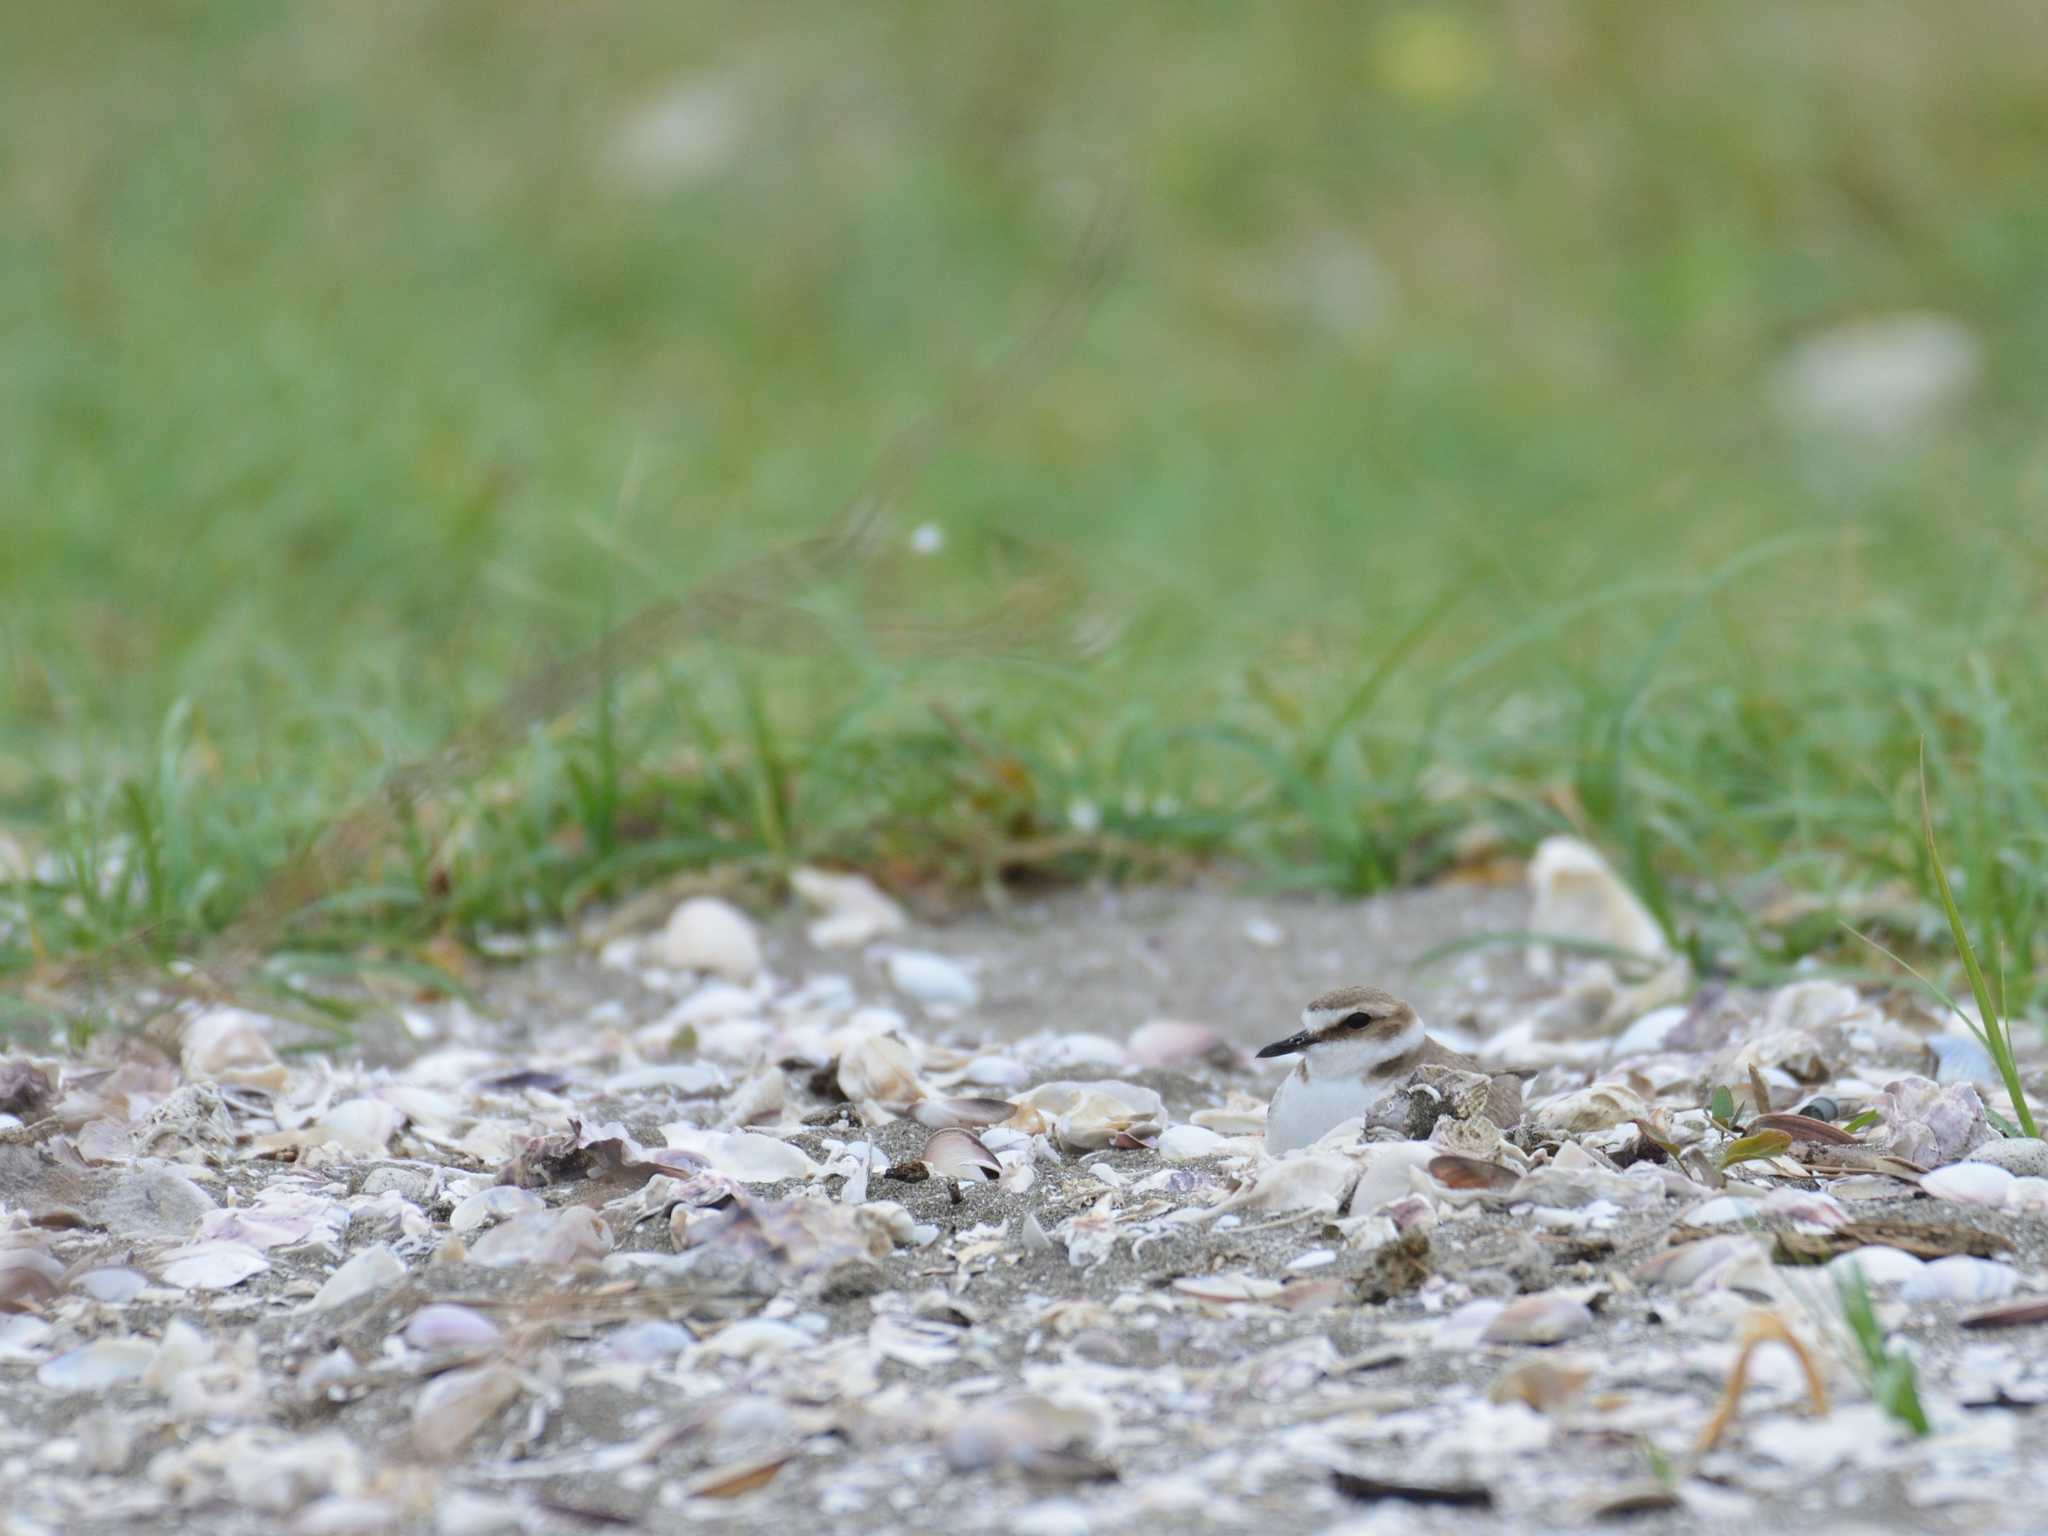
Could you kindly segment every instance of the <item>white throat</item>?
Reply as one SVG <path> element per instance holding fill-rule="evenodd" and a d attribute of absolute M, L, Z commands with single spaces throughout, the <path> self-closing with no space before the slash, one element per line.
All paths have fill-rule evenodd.
<path fill-rule="evenodd" d="M 1362 1036 L 1331 1039 L 1311 1045 L 1303 1054 L 1302 1073 L 1314 1082 L 1360 1079 L 1385 1062 L 1413 1051 L 1422 1044 L 1425 1030 L 1418 1018 L 1395 1036 L 1375 1039 Z"/>

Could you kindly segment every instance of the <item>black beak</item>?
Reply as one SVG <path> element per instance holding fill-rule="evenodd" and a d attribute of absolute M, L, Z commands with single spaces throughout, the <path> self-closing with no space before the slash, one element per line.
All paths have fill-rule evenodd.
<path fill-rule="evenodd" d="M 1256 1053 L 1257 1058 L 1273 1058 L 1303 1052 L 1314 1042 L 1311 1033 L 1305 1030 L 1268 1045 Z"/>

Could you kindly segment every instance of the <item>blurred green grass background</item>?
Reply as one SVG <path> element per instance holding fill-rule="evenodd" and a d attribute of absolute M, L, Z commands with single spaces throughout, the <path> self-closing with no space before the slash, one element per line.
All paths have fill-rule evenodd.
<path fill-rule="evenodd" d="M 681 869 L 842 859 L 928 891 L 1229 855 L 1289 882 L 1359 891 L 1427 878 L 1479 850 L 1575 825 L 1612 851 L 1708 964 L 1767 969 L 1838 940 L 1837 914 L 1912 930 L 1928 913 L 1912 775 L 1921 736 L 1964 906 L 2029 993 L 2048 878 L 2042 618 L 2048 587 L 2048 201 L 2048 15 L 2035 3 L 1415 6 L 374 4 L 17 6 L 0 21 L 0 603 L 0 817 L 13 894 L 0 915 L 0 970 L 113 952 L 139 933 L 158 957 L 204 950 L 338 814 L 491 715 L 518 680 L 662 597 L 697 589 L 826 524 L 878 458 L 1061 295 L 1072 254 L 1105 207 L 1121 229 L 1113 271 L 1079 328 L 985 421 L 954 430 L 888 508 L 886 560 L 802 598 L 830 643 L 779 647 L 737 630 L 680 643 L 490 756 L 446 771 L 292 923 L 296 946 L 403 954 L 430 937 L 545 919 Z M 1840 430 L 1801 419 L 1781 381 L 1794 348 L 1846 325 L 1921 310 L 1945 316 L 1981 359 L 1967 388 L 1912 429 Z M 1023 581 L 1063 595 L 1027 646 L 890 648 L 876 629 L 970 615 Z"/>

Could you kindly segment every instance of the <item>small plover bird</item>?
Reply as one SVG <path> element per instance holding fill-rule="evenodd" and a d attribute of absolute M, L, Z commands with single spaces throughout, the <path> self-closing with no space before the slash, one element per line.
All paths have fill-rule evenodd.
<path fill-rule="evenodd" d="M 1433 1040 L 1411 1005 L 1378 988 L 1353 985 L 1314 997 L 1302 1012 L 1302 1030 L 1257 1052 L 1262 1059 L 1298 1054 L 1302 1059 L 1277 1088 L 1269 1109 L 1265 1134 L 1267 1150 L 1276 1154 L 1309 1145 L 1344 1120 L 1365 1115 L 1409 1073 L 1420 1066 L 1435 1065 L 1482 1073 L 1478 1062 Z M 1488 1116 L 1504 1130 L 1521 1118 L 1521 1090 L 1518 1078 L 1494 1075 L 1488 1095 Z"/>

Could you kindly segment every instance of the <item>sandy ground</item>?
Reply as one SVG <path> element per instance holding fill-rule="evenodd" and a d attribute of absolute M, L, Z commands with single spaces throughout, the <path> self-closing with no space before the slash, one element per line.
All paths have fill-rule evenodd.
<path fill-rule="evenodd" d="M 1315 1212 L 1204 1214 L 1238 1179 L 1226 1158 L 1171 1162 L 1152 1149 L 1110 1149 L 1039 1163 L 1031 1186 L 877 1179 L 868 1191 L 935 1236 L 804 1274 L 733 1237 L 676 1254 L 666 1219 L 619 1219 L 636 1179 L 565 1177 L 537 1192 L 551 1209 L 608 1206 L 618 1252 L 582 1276 L 432 1260 L 462 1178 L 488 1173 L 473 1161 L 400 1139 L 391 1155 L 303 1166 L 228 1156 L 193 1171 L 205 1198 L 230 1207 L 280 1178 L 352 1207 L 344 1251 L 387 1239 L 407 1265 L 403 1281 L 333 1310 L 307 1310 L 339 1254 L 284 1246 L 253 1279 L 213 1294 L 150 1289 L 119 1306 L 50 1304 L 51 1351 L 99 1338 L 160 1338 L 174 1317 L 190 1321 L 257 1383 L 241 1406 L 199 1413 L 143 1380 L 80 1393 L 40 1385 L 37 1355 L 0 1356 L 0 1533 L 186 1531 L 962 1530 L 1068 1536 L 1108 1530 L 1502 1532 L 1788 1527 L 1814 1533 L 2037 1530 L 2048 1470 L 2023 1449 L 2047 1386 L 2032 1328 L 1968 1334 L 1955 1326 L 1968 1301 L 1882 1305 L 1919 1364 L 1936 1437 L 1914 1443 L 1878 1416 L 1846 1355 L 1823 1344 L 1833 1294 L 1816 1269 L 1779 1268 L 1835 1400 L 1831 1419 L 1810 1418 L 1788 1354 L 1766 1351 L 1742 1421 L 1719 1450 L 1689 1459 L 1731 1363 L 1748 1298 L 1739 1287 L 1684 1291 L 1641 1282 L 1636 1267 L 1669 1244 L 1685 1200 L 1549 1227 L 1519 1208 L 1443 1204 L 1418 1238 L 1387 1245 Z M 1248 896 L 1221 889 L 1064 894 L 900 939 L 971 963 L 984 995 L 967 1020 L 913 1020 L 941 1046 L 1080 1032 L 1120 1039 L 1151 1018 L 1195 1020 L 1249 1049 L 1290 1031 L 1305 996 L 1349 980 L 1396 987 L 1447 1033 L 1475 1035 L 1544 994 L 1511 947 L 1479 949 L 1423 971 L 1416 960 L 1449 942 L 1525 927 L 1527 897 L 1513 889 L 1450 887 L 1362 903 Z M 478 1014 L 449 1007 L 371 1030 L 365 1054 L 391 1062 L 459 1040 L 510 1070 L 555 1061 L 567 1040 L 656 1016 L 675 999 L 580 949 L 494 969 Z M 0 1145 L 0 1203 L 51 1220 L 65 1266 L 152 1265 L 191 1223 L 176 1167 L 72 1166 L 15 1132 Z M 2048 1229 L 2041 1220 L 1918 1198 L 1859 1202 L 1857 1220 L 1966 1231 L 2038 1280 Z M 586 1066 L 529 1094 L 533 1116 L 618 1121 L 646 1145 L 710 1105 L 608 1090 Z M 453 1368 L 509 1370 L 508 1400 L 451 1456 L 422 1454 L 419 1402 Z M 1263 1099 L 1276 1072 L 1240 1058 L 1099 1073 L 1157 1089 L 1174 1124 L 1241 1091 Z M 1524 1294 L 1585 1303 L 1584 1329 L 1555 1347 L 1461 1336 L 1460 1309 Z M 781 976 L 844 975 L 864 998 L 892 999 L 877 959 L 810 947 L 793 914 L 766 925 L 768 965 Z M 425 1354 L 396 1345 L 405 1322 L 430 1300 L 461 1302 L 502 1327 L 497 1343 Z M 619 1329 L 657 1320 L 688 1330 L 683 1353 L 620 1359 Z M 1544 1411 L 1487 1401 L 1550 1367 L 1581 1384 Z M 931 1132 L 899 1119 L 872 1136 L 886 1159 L 913 1163 Z M 351 1477 L 293 1468 L 293 1445 L 350 1449 Z M 822 1164 L 855 1132 L 824 1123 L 791 1141 Z M 426 1237 L 397 1225 L 393 1195 L 428 1217 Z M 748 1190 L 767 1203 L 798 1192 L 790 1182 Z M 1084 1263 L 1091 1214 L 1108 1241 Z"/>

